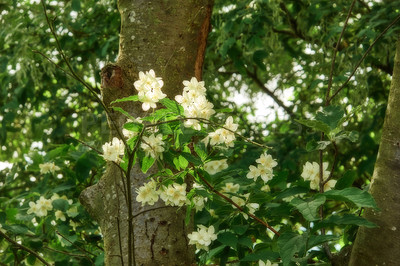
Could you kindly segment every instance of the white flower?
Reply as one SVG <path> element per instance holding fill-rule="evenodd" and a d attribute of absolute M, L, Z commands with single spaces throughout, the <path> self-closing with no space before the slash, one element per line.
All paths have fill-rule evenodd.
<path fill-rule="evenodd" d="M 135 81 L 134 84 L 135 87 L 138 92 L 138 96 L 139 100 L 143 103 L 142 108 L 145 112 L 151 108 L 156 108 L 156 103 L 160 100 L 166 97 L 166 94 L 162 93 L 161 89 L 163 85 L 163 82 L 161 78 L 155 76 L 154 70 L 151 70 L 145 73 L 139 71 L 139 80 Z"/>
<path fill-rule="evenodd" d="M 52 174 L 56 173 L 54 172 L 59 170 L 61 169 L 52 162 L 50 163 L 39 164 L 40 172 L 41 174 L 45 174 L 51 172 Z"/>
<path fill-rule="evenodd" d="M 270 188 L 269 185 L 263 185 L 265 186 L 261 187 L 261 191 L 268 192 L 270 192 Z"/>
<path fill-rule="evenodd" d="M 63 212 L 59 210 L 58 209 L 55 213 L 56 220 L 59 219 L 62 221 L 66 221 L 66 218 Z"/>
<path fill-rule="evenodd" d="M 117 139 L 119 138 L 114 137 L 112 141 L 112 142 L 105 143 L 102 147 L 103 151 L 103 157 L 105 160 L 112 161 L 117 163 L 121 161 L 120 155 L 124 155 L 125 146 L 122 140 Z"/>
<path fill-rule="evenodd" d="M 228 168 L 228 164 L 226 163 L 227 159 L 223 159 L 221 160 L 217 160 L 208 162 L 204 164 L 204 170 L 211 175 L 213 175 L 227 168 Z"/>
<path fill-rule="evenodd" d="M 165 203 L 166 205 L 177 206 L 183 206 L 188 201 L 186 197 L 186 183 L 182 184 L 182 185 L 175 183 L 173 183 L 167 187 L 163 187 L 163 189 L 159 191 L 160 197 Z"/>
<path fill-rule="evenodd" d="M 206 144 L 211 143 L 209 144 L 213 146 L 221 144 L 225 144 L 226 147 L 232 147 L 234 146 L 234 142 L 236 139 L 236 137 L 234 133 L 237 129 L 238 128 L 238 124 L 233 124 L 233 119 L 230 115 L 227 119 L 223 128 L 218 129 L 214 132 L 209 133 L 209 135 L 202 141 L 206 143 Z"/>
<path fill-rule="evenodd" d="M 70 223 L 69 223 L 71 227 L 72 227 L 74 231 L 76 231 L 76 227 L 80 225 L 78 222 L 73 222 L 75 221 L 70 220 Z"/>
<path fill-rule="evenodd" d="M 72 217 L 76 217 L 79 213 L 77 207 L 78 206 L 74 206 L 70 208 L 69 208 L 66 212 L 68 216 L 74 218 Z"/>
<path fill-rule="evenodd" d="M 158 201 L 159 197 L 158 193 L 156 190 L 157 186 L 157 182 L 153 180 L 150 181 L 137 189 L 136 190 L 137 195 L 138 194 L 136 198 L 137 201 L 142 203 L 142 206 L 146 205 L 144 204 L 154 205 L 154 203 Z"/>
<path fill-rule="evenodd" d="M 208 247 L 210 246 L 211 242 L 217 239 L 217 235 L 215 234 L 215 230 L 213 226 L 208 227 L 208 228 L 203 225 L 198 225 L 198 229 L 190 234 L 188 234 L 189 242 L 189 244 L 195 244 L 197 249 L 203 249 L 207 251 L 208 251 Z"/>
<path fill-rule="evenodd" d="M 194 196 L 192 200 L 194 204 L 196 210 L 197 211 L 195 212 L 200 211 L 204 208 L 205 204 L 205 203 L 207 200 L 208 199 L 201 196 Z"/>
<path fill-rule="evenodd" d="M 40 217 L 47 216 L 47 211 L 49 211 L 53 209 L 52 202 L 51 200 L 45 199 L 42 195 L 39 200 L 36 201 L 36 203 L 32 202 L 28 202 L 30 207 L 27 212 L 29 214 L 33 213 L 37 216 Z"/>
<path fill-rule="evenodd" d="M 305 181 L 310 181 L 310 188 L 314 190 L 319 190 L 320 176 L 320 172 L 319 165 L 317 162 L 309 163 L 311 162 L 306 162 L 306 163 L 303 167 L 303 171 L 301 175 Z M 329 177 L 331 171 L 327 171 L 328 165 L 328 163 L 324 161 L 323 166 L 323 178 L 324 180 Z M 329 190 L 335 186 L 336 182 L 335 180 L 329 180 L 324 186 L 324 191 L 325 191 Z"/>
<path fill-rule="evenodd" d="M 149 137 L 145 136 L 144 135 L 142 139 L 141 148 L 145 151 L 146 156 L 150 156 L 153 158 L 157 158 L 163 151 L 164 153 L 164 146 L 163 148 L 164 143 L 162 140 L 162 134 L 158 134 L 156 137 L 155 134 L 151 134 Z"/>
<path fill-rule="evenodd" d="M 222 187 L 222 192 L 225 193 L 237 193 L 239 191 L 240 187 L 240 185 L 238 184 L 228 183 L 227 182 L 223 188 Z"/>
<path fill-rule="evenodd" d="M 253 165 L 249 166 L 249 172 L 246 177 L 250 179 L 254 179 L 255 182 L 259 176 L 263 180 L 265 184 L 273 178 L 273 169 L 277 164 L 277 162 L 273 159 L 271 155 L 269 155 L 265 152 L 256 160 L 257 164 L 258 162 L 257 167 Z"/>
<path fill-rule="evenodd" d="M 271 263 L 271 261 L 267 260 L 268 261 L 264 262 L 261 260 L 259 260 L 259 266 L 278 266 L 278 264 L 276 263 Z"/>
<path fill-rule="evenodd" d="M 198 82 L 196 78 L 193 78 L 189 81 L 183 81 L 184 87 L 182 95 L 176 95 L 175 100 L 180 103 L 184 110 L 184 117 L 193 117 L 198 118 L 209 119 L 215 112 L 213 109 L 213 104 L 209 102 L 206 98 L 206 89 L 203 81 Z M 197 130 L 201 130 L 201 126 L 199 121 L 194 119 L 190 119 L 185 121 L 184 125 L 187 127 L 192 127 Z"/>

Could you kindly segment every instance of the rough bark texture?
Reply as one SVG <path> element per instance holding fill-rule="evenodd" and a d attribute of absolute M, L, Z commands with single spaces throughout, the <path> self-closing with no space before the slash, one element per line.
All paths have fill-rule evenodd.
<path fill-rule="evenodd" d="M 116 99 L 136 94 L 133 84 L 138 77 L 138 72 L 154 69 L 157 76 L 162 77 L 164 82 L 163 92 L 171 99 L 182 91 L 182 80 L 188 80 L 194 76 L 200 79 L 206 40 L 209 29 L 209 23 L 211 11 L 211 0 L 189 0 L 179 1 L 157 0 L 153 1 L 143 0 L 119 0 L 118 5 L 121 16 L 120 48 L 117 63 L 109 64 L 102 69 L 102 93 L 105 104 L 109 106 L 110 102 Z M 137 265 L 191 265 L 194 260 L 194 249 L 188 246 L 187 234 L 191 229 L 186 227 L 184 223 L 185 211 L 172 207 L 168 207 L 159 202 L 152 206 L 143 207 L 135 201 L 136 196 L 135 189 L 142 185 L 146 180 L 146 176 L 142 174 L 139 169 L 134 168 L 130 187 L 133 199 L 134 251 Z M 99 183 L 83 191 L 81 195 L 81 201 L 93 217 L 99 222 L 104 238 L 106 265 L 127 265 L 128 247 L 128 232 L 126 190 L 126 180 L 122 178 L 120 170 L 114 164 L 109 164 L 105 174 Z M 139 104 L 135 105 L 123 103 L 119 105 L 136 117 L 143 115 Z M 127 121 L 120 113 L 112 112 L 111 117 L 121 127 Z M 111 137 L 117 136 L 116 132 L 112 130 Z"/>
<path fill-rule="evenodd" d="M 387 108 L 378 155 L 370 188 L 370 192 L 376 201 L 380 211 L 372 210 L 366 210 L 364 217 L 377 224 L 380 228 L 370 229 L 361 227 L 358 231 L 355 243 L 353 248 L 349 265 L 399 265 L 400 259 L 400 163 L 400 38 L 398 39 L 396 50 L 395 62 Z"/>

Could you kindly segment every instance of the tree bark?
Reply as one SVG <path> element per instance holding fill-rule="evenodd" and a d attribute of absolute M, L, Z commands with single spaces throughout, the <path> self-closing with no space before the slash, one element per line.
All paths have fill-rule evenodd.
<path fill-rule="evenodd" d="M 388 102 L 377 159 L 372 180 L 370 187 L 370 192 L 376 201 L 380 210 L 366 210 L 364 217 L 369 220 L 377 224 L 378 228 L 370 229 L 363 227 L 359 228 L 353 248 L 349 265 L 399 265 L 400 257 L 400 170 L 400 37 L 397 42 L 396 49 L 395 62 Z"/>
<path fill-rule="evenodd" d="M 164 82 L 163 92 L 173 99 L 175 95 L 180 94 L 183 87 L 182 82 L 196 76 L 200 81 L 207 36 L 210 27 L 211 5 L 211 0 L 191 0 L 179 1 L 157 0 L 152 1 L 138 0 L 118 0 L 118 6 L 121 17 L 120 48 L 117 63 L 106 65 L 102 70 L 102 92 L 103 100 L 107 106 L 116 99 L 136 94 L 133 84 L 138 78 L 138 72 L 154 69 L 157 76 L 162 77 Z M 194 261 L 194 249 L 188 245 L 187 233 L 192 229 L 184 225 L 185 210 L 165 205 L 160 201 L 153 206 L 143 206 L 135 201 L 136 196 L 135 189 L 147 182 L 146 175 L 142 174 L 138 167 L 134 167 L 131 178 L 132 183 L 127 185 L 132 193 L 134 236 L 133 246 L 136 265 L 191 265 Z M 100 225 L 104 237 L 105 255 L 105 265 L 128 265 L 128 216 L 126 196 L 127 184 L 118 167 L 109 162 L 105 173 L 98 184 L 88 188 L 82 192 L 80 199 L 87 210 Z M 119 105 L 136 117 L 144 115 L 139 104 L 124 103 Z M 113 111 L 108 119 L 113 119 L 121 129 L 126 120 L 124 116 Z M 118 137 L 116 132 L 112 130 L 111 137 Z M 156 171 L 151 168 L 150 173 Z"/>

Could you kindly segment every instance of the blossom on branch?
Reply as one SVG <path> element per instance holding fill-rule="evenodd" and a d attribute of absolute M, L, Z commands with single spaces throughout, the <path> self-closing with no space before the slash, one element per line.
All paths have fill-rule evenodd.
<path fill-rule="evenodd" d="M 319 164 L 316 162 L 311 163 L 307 161 L 303 167 L 303 171 L 301 175 L 305 181 L 310 181 L 310 188 L 314 190 L 319 190 L 320 176 L 320 171 Z M 328 167 L 328 163 L 324 162 L 322 166 L 323 174 L 323 180 L 326 180 L 329 176 L 331 171 L 327 171 Z M 324 191 L 326 191 L 330 190 L 335 186 L 337 181 L 335 180 L 329 180 L 324 186 Z"/>
<path fill-rule="evenodd" d="M 184 87 L 182 95 L 177 95 L 175 98 L 176 101 L 181 104 L 184 110 L 184 117 L 192 117 L 206 119 L 208 120 L 215 112 L 213 109 L 213 104 L 209 102 L 206 98 L 206 89 L 203 81 L 197 81 L 197 79 L 193 77 L 190 81 L 183 81 Z M 194 119 L 190 119 L 185 121 L 184 125 L 187 127 L 192 127 L 197 130 L 201 130 L 201 126 L 199 121 Z"/>
<path fill-rule="evenodd" d="M 162 141 L 163 135 L 159 133 L 156 137 L 154 133 L 149 136 L 143 136 L 142 140 L 141 147 L 146 154 L 146 156 L 150 156 L 155 159 L 165 150 L 163 146 L 164 144 L 163 139 Z"/>
<path fill-rule="evenodd" d="M 143 102 L 142 107 L 143 111 L 147 111 L 151 108 L 156 108 L 156 103 L 160 100 L 168 96 L 162 92 L 161 89 L 163 85 L 163 82 L 161 78 L 155 76 L 155 72 L 151 69 L 145 73 L 143 72 L 139 72 L 139 80 L 135 81 L 134 84 L 135 87 L 138 92 L 139 101 Z"/>
<path fill-rule="evenodd" d="M 142 203 L 142 206 L 146 205 L 144 204 L 154 205 L 154 203 L 158 201 L 159 197 L 157 190 L 156 192 L 157 186 L 157 185 L 156 181 L 152 180 L 151 181 L 145 184 L 137 189 L 136 190 L 137 195 L 136 200 L 137 201 Z"/>
<path fill-rule="evenodd" d="M 40 172 L 42 174 L 50 173 L 50 171 L 53 175 L 54 174 L 56 170 L 57 171 L 61 169 L 52 162 L 50 163 L 39 164 Z"/>
<path fill-rule="evenodd" d="M 188 234 L 189 242 L 189 244 L 195 244 L 197 249 L 203 249 L 207 251 L 208 251 L 211 242 L 217 239 L 217 235 L 215 233 L 215 228 L 212 226 L 208 227 L 208 228 L 203 225 L 198 225 L 198 229 L 190 234 Z"/>
<path fill-rule="evenodd" d="M 226 121 L 224 127 L 224 128 L 217 129 L 215 132 L 212 132 L 202 141 L 213 146 L 221 144 L 225 144 L 226 147 L 232 147 L 234 146 L 234 142 L 236 139 L 235 133 L 238 127 L 238 124 L 233 123 L 233 117 L 229 116 Z"/>
<path fill-rule="evenodd" d="M 227 159 L 223 159 L 221 160 L 217 160 L 208 162 L 204 164 L 204 170 L 211 175 L 213 175 L 227 168 L 228 168 L 228 164 L 226 163 Z"/>
<path fill-rule="evenodd" d="M 164 187 L 159 191 L 160 197 L 165 203 L 166 205 L 175 206 L 182 206 L 188 202 L 186 195 L 186 183 L 185 183 L 181 185 L 177 183 L 173 183 L 167 187 Z"/>
<path fill-rule="evenodd" d="M 124 155 L 125 146 L 121 139 L 120 141 L 118 138 L 114 137 L 112 141 L 112 142 L 105 143 L 102 147 L 103 151 L 103 158 L 108 161 L 112 161 L 117 163 L 121 161 L 120 155 Z"/>
<path fill-rule="evenodd" d="M 271 155 L 269 155 L 265 152 L 255 161 L 258 163 L 257 166 L 252 166 L 254 165 L 249 166 L 249 171 L 246 178 L 253 179 L 254 179 L 255 182 L 259 176 L 263 180 L 265 184 L 273 178 L 273 169 L 277 164 L 277 162 L 273 159 Z"/>

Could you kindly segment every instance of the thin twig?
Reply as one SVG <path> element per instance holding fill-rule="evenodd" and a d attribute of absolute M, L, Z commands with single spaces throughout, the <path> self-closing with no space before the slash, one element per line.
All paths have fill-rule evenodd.
<path fill-rule="evenodd" d="M 96 255 L 80 247 L 71 241 L 66 237 L 63 235 L 57 230 L 56 229 L 56 234 L 57 234 L 67 241 L 68 242 L 74 246 L 81 251 L 85 253 L 87 253 L 93 256 L 97 256 Z"/>
<path fill-rule="evenodd" d="M 95 98 L 100 104 L 110 118 L 110 120 L 117 133 L 120 138 L 124 143 L 128 150 L 130 149 L 125 140 L 121 131 L 114 120 L 112 119 L 111 118 L 111 114 L 109 110 L 102 100 L 99 97 L 93 88 L 80 77 L 74 70 L 62 49 L 56 33 L 54 29 L 54 23 L 51 22 L 48 16 L 46 7 L 45 0 L 41 0 L 42 5 L 48 26 L 56 42 L 56 47 L 61 56 L 66 64 L 72 76 L 90 91 Z"/>
<path fill-rule="evenodd" d="M 339 38 L 333 52 L 332 61 L 331 67 L 329 75 L 328 84 L 325 100 L 325 106 L 328 106 L 329 104 L 330 91 L 332 86 L 333 74 L 334 71 L 336 58 L 337 52 L 339 48 L 340 43 L 343 36 L 348 23 L 348 21 L 352 12 L 352 10 L 357 0 L 353 0 L 353 1 L 350 7 L 344 24 Z"/>
<path fill-rule="evenodd" d="M 366 57 L 373 47 L 382 36 L 392 27 L 400 20 L 400 15 L 399 15 L 384 29 L 378 37 L 374 40 L 370 46 L 363 55 L 356 65 L 352 72 L 348 78 L 343 84 L 327 101 L 329 104 L 335 96 L 347 85 L 350 80 L 354 75 L 357 70 Z"/>
<path fill-rule="evenodd" d="M 232 205 L 236 207 L 239 211 L 245 213 L 259 223 L 266 227 L 275 234 L 275 235 L 280 236 L 280 233 L 278 232 L 266 222 L 262 220 L 256 216 L 246 211 L 240 206 L 234 202 L 234 201 L 217 190 L 201 175 L 198 173 L 199 178 L 205 183 L 210 190 L 228 202 Z"/>
<path fill-rule="evenodd" d="M 38 259 L 44 264 L 48 266 L 52 265 L 49 263 L 44 259 L 37 253 L 31 249 L 22 245 L 18 243 L 12 239 L 7 235 L 0 230 L 0 236 L 1 236 L 14 246 L 15 246 L 20 249 L 24 250 L 36 257 Z"/>

